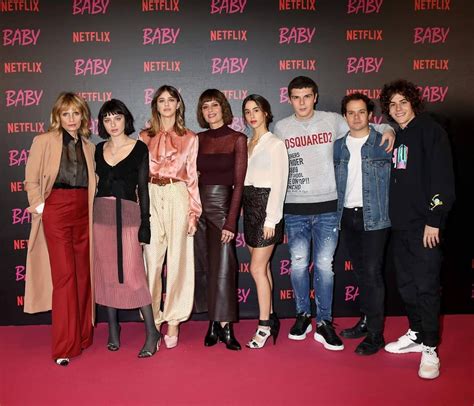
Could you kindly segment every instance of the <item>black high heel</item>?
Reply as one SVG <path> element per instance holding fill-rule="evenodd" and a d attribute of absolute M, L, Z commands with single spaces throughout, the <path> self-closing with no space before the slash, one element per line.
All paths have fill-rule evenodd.
<path fill-rule="evenodd" d="M 159 352 L 159 347 L 161 342 L 161 338 L 162 336 L 160 332 L 158 332 L 158 335 L 155 343 L 152 350 L 147 350 L 149 349 L 142 348 L 138 354 L 138 358 L 147 358 L 152 357 L 158 350 Z"/>
<path fill-rule="evenodd" d="M 110 351 L 114 352 L 119 350 L 120 346 L 120 341 L 121 327 L 119 324 L 118 329 L 118 344 L 114 343 L 110 341 L 110 332 L 109 335 L 109 339 L 107 345 L 107 349 Z"/>
<path fill-rule="evenodd" d="M 236 339 L 234 335 L 232 323 L 228 323 L 223 327 L 221 327 L 218 333 L 219 339 L 222 342 L 226 344 L 227 349 L 236 351 L 241 350 L 241 346 L 240 344 Z"/>
<path fill-rule="evenodd" d="M 271 313 L 270 316 L 270 329 L 273 340 L 274 346 L 276 343 L 276 341 L 278 337 L 280 329 L 280 321 L 277 316 L 276 313 Z"/>

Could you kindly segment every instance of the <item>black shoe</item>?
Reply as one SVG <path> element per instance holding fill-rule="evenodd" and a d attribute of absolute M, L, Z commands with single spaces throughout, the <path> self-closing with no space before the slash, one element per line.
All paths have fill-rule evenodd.
<path fill-rule="evenodd" d="M 218 343 L 219 338 L 220 324 L 218 321 L 210 321 L 208 330 L 204 339 L 204 345 L 207 346 L 213 346 Z"/>
<path fill-rule="evenodd" d="M 354 327 L 345 329 L 341 331 L 341 336 L 345 338 L 351 339 L 360 338 L 366 336 L 368 331 L 367 328 L 367 319 L 365 315 L 360 317 L 360 319 Z"/>
<path fill-rule="evenodd" d="M 114 352 L 119 350 L 120 346 L 120 341 L 121 327 L 119 324 L 118 328 L 118 337 L 116 337 L 116 340 L 110 338 L 112 337 L 110 336 L 117 335 L 117 334 L 111 334 L 109 326 L 109 336 L 107 345 L 107 349 L 110 351 Z"/>
<path fill-rule="evenodd" d="M 69 365 L 70 361 L 69 358 L 58 358 L 54 360 L 57 365 L 65 367 Z"/>
<path fill-rule="evenodd" d="M 138 358 L 149 358 L 153 356 L 159 349 L 161 343 L 161 339 L 162 335 L 159 331 L 157 331 L 157 335 L 153 338 L 153 342 L 151 346 L 147 346 L 148 336 L 144 346 L 143 347 L 139 352 L 138 354 Z"/>
<path fill-rule="evenodd" d="M 223 328 L 222 326 L 218 334 L 219 338 L 220 341 L 226 344 L 226 348 L 230 350 L 241 350 L 241 346 L 237 340 L 236 339 L 234 335 L 232 323 L 227 323 Z"/>
<path fill-rule="evenodd" d="M 344 346 L 342 342 L 339 337 L 338 337 L 332 324 L 332 322 L 324 320 L 317 325 L 316 331 L 314 335 L 314 339 L 319 342 L 323 344 L 324 348 L 329 350 L 336 351 L 343 350 Z"/>
<path fill-rule="evenodd" d="M 359 355 L 372 355 L 376 353 L 385 346 L 384 338 L 382 333 L 371 333 L 369 332 L 366 337 L 355 349 L 355 353 Z"/>
<path fill-rule="evenodd" d="M 278 337 L 280 329 L 280 321 L 277 316 L 276 313 L 272 313 L 271 312 L 270 317 L 271 334 L 273 337 L 273 343 L 276 344 L 276 341 Z"/>
<path fill-rule="evenodd" d="M 311 315 L 308 315 L 304 313 L 298 313 L 296 319 L 295 323 L 290 330 L 289 335 L 288 333 L 288 338 L 292 340 L 304 340 L 307 334 L 312 331 L 311 319 Z"/>

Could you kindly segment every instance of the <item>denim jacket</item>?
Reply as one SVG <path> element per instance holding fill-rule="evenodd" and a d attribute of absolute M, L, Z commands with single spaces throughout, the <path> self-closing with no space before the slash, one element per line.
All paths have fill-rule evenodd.
<path fill-rule="evenodd" d="M 370 125 L 370 131 L 368 139 L 361 148 L 362 172 L 363 204 L 364 229 L 367 231 L 383 229 L 391 226 L 389 215 L 389 192 L 391 165 L 391 155 L 384 150 L 385 146 L 380 146 L 382 135 L 375 131 Z M 348 133 L 343 138 L 336 140 L 334 147 L 334 161 L 338 200 L 337 210 L 339 230 L 341 224 L 342 214 L 344 206 L 347 179 L 348 175 L 348 163 L 350 158 L 350 154 L 346 144 Z"/>

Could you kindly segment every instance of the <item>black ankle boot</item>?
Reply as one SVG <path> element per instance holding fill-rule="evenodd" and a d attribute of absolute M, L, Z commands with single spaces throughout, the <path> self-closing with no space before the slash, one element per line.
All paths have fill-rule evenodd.
<path fill-rule="evenodd" d="M 234 335 L 232 323 L 228 323 L 223 327 L 221 327 L 219 333 L 218 333 L 220 341 L 226 344 L 226 348 L 230 350 L 241 350 L 241 346 L 237 340 L 236 339 Z"/>
<path fill-rule="evenodd" d="M 209 324 L 208 330 L 204 339 L 204 345 L 207 346 L 213 346 L 218 343 L 219 337 L 219 331 L 221 330 L 220 323 L 217 321 L 210 321 Z"/>
<path fill-rule="evenodd" d="M 376 333 L 368 332 L 366 338 L 355 348 L 355 353 L 359 355 L 372 355 L 379 351 L 379 350 L 385 346 L 384 338 L 382 333 Z"/>
<path fill-rule="evenodd" d="M 340 334 L 342 337 L 350 339 L 360 338 L 366 336 L 368 331 L 367 328 L 367 319 L 365 315 L 363 315 L 354 327 L 342 330 Z"/>

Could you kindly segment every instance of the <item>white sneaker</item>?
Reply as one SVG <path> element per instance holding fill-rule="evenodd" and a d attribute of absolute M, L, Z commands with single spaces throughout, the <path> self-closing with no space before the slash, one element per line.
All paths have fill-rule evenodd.
<path fill-rule="evenodd" d="M 64 366 L 68 366 L 70 361 L 69 358 L 58 358 L 54 360 L 57 365 Z"/>
<path fill-rule="evenodd" d="M 418 374 L 420 378 L 429 379 L 436 379 L 439 375 L 440 362 L 436 352 L 436 347 L 430 347 L 423 345 L 422 355 L 419 369 Z"/>
<path fill-rule="evenodd" d="M 416 352 L 422 352 L 422 345 L 415 342 L 417 338 L 417 333 L 409 329 L 405 335 L 399 337 L 397 341 L 386 344 L 384 348 L 387 352 L 399 354 L 405 353 Z"/>

